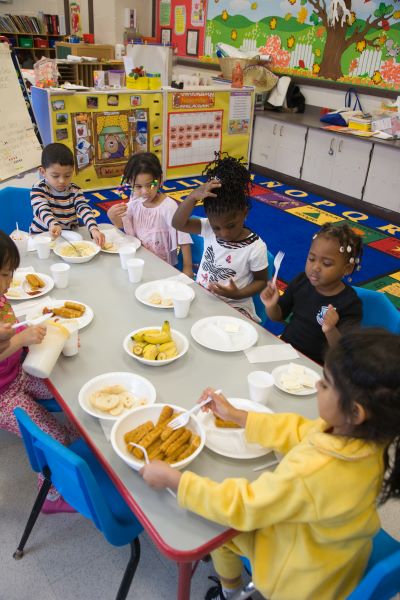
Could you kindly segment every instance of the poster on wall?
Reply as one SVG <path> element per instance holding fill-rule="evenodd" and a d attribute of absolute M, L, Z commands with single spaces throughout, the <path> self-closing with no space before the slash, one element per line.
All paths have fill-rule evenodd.
<path fill-rule="evenodd" d="M 400 4 L 394 0 L 274 0 L 266 2 L 253 2 L 249 0 L 210 0 L 208 4 L 204 49 L 205 54 L 214 56 L 217 42 L 224 42 L 245 50 L 271 57 L 273 71 L 281 74 L 302 76 L 314 79 L 331 80 L 350 85 L 362 85 L 400 91 Z"/>
<path fill-rule="evenodd" d="M 69 4 L 70 12 L 70 26 L 71 34 L 76 35 L 80 37 L 82 36 L 82 25 L 80 7 L 80 0 L 70 0 Z"/>
<path fill-rule="evenodd" d="M 175 35 L 182 35 L 185 33 L 186 25 L 186 6 L 180 5 L 175 7 L 174 22 L 174 29 Z"/>
<path fill-rule="evenodd" d="M 252 99 L 251 92 L 241 91 L 231 92 L 230 98 L 228 128 L 228 134 L 245 134 L 249 133 L 252 108 Z"/>
<path fill-rule="evenodd" d="M 204 40 L 206 20 L 207 2 L 212 0 L 168 0 L 156 0 L 156 34 L 157 40 L 161 43 L 172 43 L 178 56 L 202 56 L 204 53 Z"/>
<path fill-rule="evenodd" d="M 171 20 L 171 0 L 161 0 L 159 7 L 159 25 L 162 27 L 166 26 L 166 27 L 170 26 Z"/>
<path fill-rule="evenodd" d="M 191 15 L 191 26 L 197 26 L 204 25 L 205 19 L 205 2 L 202 0 L 192 0 Z"/>
<path fill-rule="evenodd" d="M 186 166 L 203 163 L 207 163 L 213 160 L 216 151 L 220 151 L 222 140 L 222 130 L 223 110 L 212 110 L 199 112 L 193 111 L 174 113 L 169 113 L 167 133 L 168 139 L 168 167 Z"/>

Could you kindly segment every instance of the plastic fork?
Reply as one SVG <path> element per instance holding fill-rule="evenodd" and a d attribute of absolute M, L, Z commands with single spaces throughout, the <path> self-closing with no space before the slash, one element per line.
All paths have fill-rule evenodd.
<path fill-rule="evenodd" d="M 71 246 L 72 246 L 75 251 L 77 255 L 77 256 L 82 257 L 81 251 L 69 240 L 68 240 L 61 232 L 60 237 L 64 240 Z"/>
<path fill-rule="evenodd" d="M 24 321 L 15 323 L 10 327 L 13 329 L 23 326 L 28 325 L 28 326 L 37 325 L 41 324 L 49 319 L 54 316 L 52 312 L 51 313 L 47 313 L 46 315 L 41 316 L 34 319 L 28 319 Z"/>
<path fill-rule="evenodd" d="M 130 442 L 127 444 L 135 447 L 139 449 L 143 452 L 146 464 L 149 464 L 150 462 L 147 451 L 144 447 L 139 444 L 132 442 Z M 167 487 L 166 490 L 175 498 L 177 497 L 176 494 L 171 488 Z"/>
<path fill-rule="evenodd" d="M 274 259 L 274 267 L 275 271 L 272 282 L 272 286 L 275 287 L 279 270 L 283 259 L 285 255 L 286 254 L 282 251 L 278 251 Z"/>
<path fill-rule="evenodd" d="M 174 430 L 184 427 L 189 421 L 191 415 L 197 413 L 201 408 L 207 404 L 212 401 L 212 397 L 208 395 L 208 398 L 200 403 L 196 405 L 189 410 L 184 412 L 180 415 L 179 415 L 168 424 L 168 427 Z M 223 391 L 220 389 L 215 391 L 216 394 L 219 394 Z"/>

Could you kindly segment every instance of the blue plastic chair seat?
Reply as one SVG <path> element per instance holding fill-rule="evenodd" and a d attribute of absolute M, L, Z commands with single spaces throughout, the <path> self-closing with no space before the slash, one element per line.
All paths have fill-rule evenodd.
<path fill-rule="evenodd" d="M 30 200 L 30 189 L 25 188 L 11 187 L 11 186 L 0 189 L 0 227 L 8 236 L 16 227 L 16 222 L 18 222 L 19 229 L 23 231 L 28 231 L 32 220 L 32 210 Z"/>
<path fill-rule="evenodd" d="M 384 292 L 380 292 L 361 287 L 353 286 L 353 288 L 359 297 L 362 303 L 363 313 L 361 324 L 364 327 L 382 327 L 396 334 L 400 334 L 400 313 L 389 299 Z"/>

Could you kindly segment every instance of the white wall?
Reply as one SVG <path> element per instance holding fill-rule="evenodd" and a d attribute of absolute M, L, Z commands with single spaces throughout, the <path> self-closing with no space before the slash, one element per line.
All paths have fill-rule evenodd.
<path fill-rule="evenodd" d="M 0 4 L 0 14 L 21 14 L 29 16 L 37 16 L 38 11 L 42 11 L 48 14 L 64 14 L 64 4 L 63 0 L 46 0 L 45 4 L 42 0 L 13 0 L 13 4 Z"/>

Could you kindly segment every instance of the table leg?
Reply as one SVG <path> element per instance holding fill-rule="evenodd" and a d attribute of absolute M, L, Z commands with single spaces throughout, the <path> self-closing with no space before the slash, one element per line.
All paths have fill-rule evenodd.
<path fill-rule="evenodd" d="M 192 573 L 192 562 L 178 562 L 178 581 L 177 600 L 190 600 L 190 592 Z"/>

